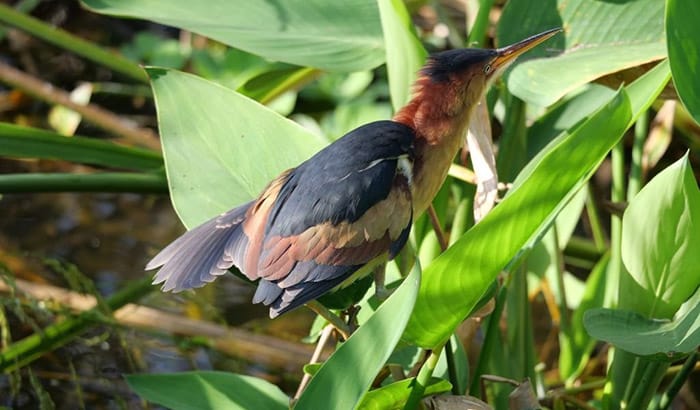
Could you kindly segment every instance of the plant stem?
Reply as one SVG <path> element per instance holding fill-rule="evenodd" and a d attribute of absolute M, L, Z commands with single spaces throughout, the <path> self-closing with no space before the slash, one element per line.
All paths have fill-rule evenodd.
<path fill-rule="evenodd" d="M 111 112 L 93 104 L 81 105 L 72 101 L 68 93 L 55 87 L 51 84 L 23 72 L 7 64 L 0 62 L 0 81 L 25 92 L 43 101 L 53 104 L 64 106 L 78 113 L 87 121 L 99 127 L 116 136 L 123 138 L 131 144 L 145 146 L 152 149 L 158 150 L 160 145 L 153 130 L 139 127 L 134 123 L 118 116 Z M 0 10 L 6 6 L 0 5 Z"/>
<path fill-rule="evenodd" d="M 483 46 L 489 22 L 490 11 L 494 4 L 494 0 L 480 0 L 478 13 L 468 37 L 468 46 L 476 45 L 477 46 Z"/>
<path fill-rule="evenodd" d="M 137 64 L 116 53 L 109 52 L 87 41 L 77 37 L 63 30 L 50 26 L 42 21 L 17 11 L 10 7 L 0 3 L 0 22 L 13 26 L 43 40 L 109 68 L 114 71 L 144 83 L 148 83 L 148 76 Z"/>
<path fill-rule="evenodd" d="M 126 192 L 163 194 L 168 192 L 167 181 L 164 173 L 134 173 L 125 172 L 121 173 L 100 173 L 82 174 L 60 173 L 35 173 L 0 175 L 0 193 L 75 192 Z"/>
<path fill-rule="evenodd" d="M 642 161 L 644 142 L 648 133 L 648 111 L 643 111 L 635 124 L 634 140 L 632 150 L 632 161 L 630 167 L 629 180 L 627 192 L 627 201 L 631 201 L 641 188 L 643 183 L 642 178 Z"/>
<path fill-rule="evenodd" d="M 694 351 L 689 356 L 684 363 L 680 371 L 676 374 L 667 390 L 663 394 L 655 410 L 667 410 L 670 406 L 673 400 L 694 369 L 696 364 L 698 361 L 698 352 Z"/>
<path fill-rule="evenodd" d="M 601 254 L 605 251 L 607 247 L 605 239 L 606 236 L 600 218 L 596 204 L 594 200 L 594 194 L 591 183 L 587 184 L 588 196 L 586 202 L 586 209 L 595 247 Z"/>
<path fill-rule="evenodd" d="M 105 312 L 99 305 L 94 308 L 47 327 L 41 333 L 35 333 L 11 345 L 0 354 L 0 371 L 7 372 L 24 366 L 38 358 L 45 353 L 64 345 L 97 323 L 102 323 Z M 135 301 L 146 295 L 154 289 L 151 283 L 151 276 L 130 283 L 114 295 L 106 299 L 106 306 L 111 312 L 131 302 Z"/>
<path fill-rule="evenodd" d="M 56 159 L 91 165 L 140 171 L 154 171 L 164 167 L 163 159 L 160 153 L 151 150 L 134 147 L 129 147 L 94 138 L 74 136 L 67 138 L 62 135 L 42 129 L 21 126 L 5 123 L 0 123 L 0 156 L 7 157 Z"/>
<path fill-rule="evenodd" d="M 431 351 L 430 355 L 419 372 L 412 386 L 411 391 L 404 407 L 405 410 L 410 410 L 417 409 L 431 378 L 440 356 L 444 345 L 441 345 Z"/>
<path fill-rule="evenodd" d="M 497 332 L 500 332 L 499 324 L 507 296 L 507 287 L 503 285 L 496 296 L 494 309 L 489 318 L 485 337 L 482 345 L 482 349 L 477 361 L 474 372 L 469 391 L 470 395 L 480 398 L 480 386 L 481 375 L 485 373 L 486 367 L 493 351 L 497 347 L 494 339 Z"/>
<path fill-rule="evenodd" d="M 309 364 L 314 364 L 319 362 L 322 354 L 327 344 L 330 339 L 334 329 L 335 329 L 333 325 L 329 324 L 330 325 L 325 326 L 320 336 L 313 354 L 310 360 L 309 359 Z M 294 396 L 293 400 L 298 400 L 301 395 L 311 379 L 311 374 L 305 373 L 302 379 Z"/>
<path fill-rule="evenodd" d="M 642 360 L 644 371 L 634 387 L 634 391 L 629 400 L 627 408 L 630 409 L 646 409 L 651 401 L 660 383 L 664 376 L 665 372 L 669 368 L 669 363 L 660 361 L 649 361 L 639 358 Z"/>

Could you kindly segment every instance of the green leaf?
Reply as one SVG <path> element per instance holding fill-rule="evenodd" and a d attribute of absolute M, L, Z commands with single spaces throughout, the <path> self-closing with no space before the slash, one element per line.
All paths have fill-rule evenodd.
<path fill-rule="evenodd" d="M 657 356 L 654 358 L 672 361 L 677 360 L 679 355 L 694 351 L 700 344 L 700 291 L 696 291 L 693 297 L 684 304 L 675 319 L 671 321 L 665 320 L 649 319 L 638 313 L 630 311 L 613 309 L 593 309 L 586 312 L 584 316 L 584 325 L 589 334 L 594 338 L 608 342 L 621 349 L 640 356 Z"/>
<path fill-rule="evenodd" d="M 126 147 L 107 142 L 85 137 L 68 137 L 41 129 L 19 126 L 0 122 L 0 156 L 22 158 L 35 158 L 64 160 L 79 163 L 106 167 L 144 171 L 152 171 L 163 167 L 163 160 L 160 154 L 145 149 Z"/>
<path fill-rule="evenodd" d="M 632 200 L 625 212 L 622 221 L 622 259 L 629 273 L 640 287 L 638 297 L 633 298 L 635 303 L 634 309 L 639 313 L 656 318 L 670 318 L 700 283 L 700 228 L 700 191 L 686 156 L 665 169 L 651 180 Z"/>
<path fill-rule="evenodd" d="M 415 80 L 419 71 L 426 59 L 427 53 L 421 43 L 416 36 L 411 18 L 402 0 L 377 0 L 380 13 L 386 52 L 386 60 L 392 104 L 395 111 L 397 111 L 408 102 L 411 96 L 411 87 Z"/>
<path fill-rule="evenodd" d="M 145 172 L 141 173 L 131 172 L 98 172 L 94 173 L 36 173 L 4 174 L 0 175 L 0 192 L 5 193 L 50 192 L 120 192 L 143 193 L 154 193 L 163 194 L 168 192 L 168 186 L 165 176 L 162 172 Z"/>
<path fill-rule="evenodd" d="M 289 398 L 276 386 L 262 379 L 237 374 L 214 371 L 199 371 L 167 374 L 147 374 L 127 375 L 126 379 L 130 387 L 146 400 L 174 410 L 235 409 L 247 410 L 252 409 L 287 409 L 289 404 Z"/>
<path fill-rule="evenodd" d="M 700 2 L 693 0 L 666 0 L 666 26 L 668 54 L 675 87 L 681 100 L 695 121 L 700 123 L 700 81 L 698 77 L 697 67 L 700 66 L 700 35 L 698 35 L 697 25 L 700 20 Z"/>
<path fill-rule="evenodd" d="M 413 308 L 420 281 L 420 269 L 417 265 L 406 279 L 363 325 L 359 327 L 351 337 L 336 350 L 315 375 L 296 404 L 294 409 L 315 409 L 323 402 L 323 407 L 331 409 L 354 408 L 362 399 L 379 371 L 391 354 L 399 340 Z"/>
<path fill-rule="evenodd" d="M 152 80 L 171 198 L 178 214 L 187 226 L 192 227 L 222 212 L 257 196 L 267 183 L 284 170 L 297 165 L 323 147 L 324 141 L 295 123 L 282 117 L 256 102 L 233 91 L 195 76 L 172 70 L 149 68 L 148 72 Z"/>
<path fill-rule="evenodd" d="M 410 393 L 411 387 L 415 380 L 415 378 L 404 379 L 371 391 L 367 393 L 358 407 L 358 410 L 387 410 L 402 409 L 404 404 Z M 450 391 L 451 385 L 448 381 L 438 378 L 431 378 L 429 383 L 424 392 L 425 397 Z"/>
<path fill-rule="evenodd" d="M 569 92 L 599 77 L 646 63 L 662 59 L 666 54 L 663 21 L 663 2 L 657 0 L 613 1 L 563 0 L 543 2 L 539 0 L 508 1 L 499 22 L 498 44 L 507 44 L 551 27 L 565 27 L 564 35 L 554 37 L 549 49 L 543 47 L 531 53 L 529 57 L 550 55 L 554 52 L 563 52 L 558 57 L 544 59 L 534 59 L 520 64 L 513 69 L 507 79 L 508 88 L 515 95 L 533 104 L 546 106 L 556 101 Z"/>
<path fill-rule="evenodd" d="M 94 11 L 99 13 L 145 19 L 191 31 L 240 49 L 273 60 L 333 71 L 349 72 L 373 68 L 384 62 L 383 42 L 378 10 L 375 0 L 349 0 L 340 2 L 320 0 L 240 1 L 215 0 L 203 2 L 193 2 L 185 0 L 171 0 L 166 2 L 155 0 L 83 0 L 85 4 Z"/>
<path fill-rule="evenodd" d="M 528 241 L 549 224 L 555 215 L 588 177 L 622 135 L 626 128 L 630 116 L 629 101 L 623 92 L 617 92 L 614 97 L 578 127 L 543 154 L 533 166 L 527 179 L 518 187 L 513 189 L 499 205 L 427 268 L 414 311 L 404 336 L 408 340 L 426 348 L 432 348 L 445 341 L 457 326 L 466 316 L 499 273 Z"/>

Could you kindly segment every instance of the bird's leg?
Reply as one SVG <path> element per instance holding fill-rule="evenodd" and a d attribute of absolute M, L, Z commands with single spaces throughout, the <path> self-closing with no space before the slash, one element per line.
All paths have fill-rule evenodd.
<path fill-rule="evenodd" d="M 385 284 L 385 279 L 386 263 L 382 263 L 373 268 L 373 270 L 375 285 L 375 296 L 379 301 L 383 301 L 389 297 L 391 293 L 386 287 Z"/>
<path fill-rule="evenodd" d="M 315 300 L 313 300 L 306 303 L 306 306 L 325 319 L 340 333 L 345 340 L 349 338 L 352 332 L 349 326 L 337 315 L 333 313 L 319 302 Z"/>

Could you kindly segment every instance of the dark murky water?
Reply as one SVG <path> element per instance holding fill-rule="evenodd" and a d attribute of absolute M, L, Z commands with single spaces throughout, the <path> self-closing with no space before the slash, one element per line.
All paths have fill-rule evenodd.
<path fill-rule="evenodd" d="M 61 194 L 6 195 L 0 199 L 0 259 L 17 278 L 64 287 L 68 285 L 63 275 L 45 264 L 47 259 L 74 264 L 83 274 L 92 279 L 100 292 L 107 297 L 121 288 L 129 281 L 151 274 L 143 271 L 143 266 L 152 255 L 183 231 L 167 197 L 129 194 Z M 213 369 L 231 371 L 263 377 L 292 392 L 300 375 L 300 369 L 283 371 L 268 368 L 204 348 L 179 344 L 170 337 L 129 329 L 100 326 L 91 330 L 77 340 L 35 362 L 30 368 L 58 408 L 75 408 L 81 401 L 89 408 L 139 408 L 143 405 L 132 393 L 122 378 L 122 374 L 138 372 L 169 372 L 196 369 Z M 186 316 L 235 326 L 289 340 L 299 341 L 308 331 L 312 317 L 310 313 L 300 310 L 275 321 L 267 320 L 267 309 L 250 304 L 254 288 L 230 275 L 192 295 L 150 294 L 141 303 Z M 26 368 L 21 373 L 22 386 L 14 399 L 10 399 L 12 377 L 0 376 L 0 405 L 15 408 L 36 408 L 40 403 L 37 389 L 31 386 Z M 31 334 L 33 330 L 8 311 L 12 341 Z M 50 316 L 41 326 L 51 323 Z"/>

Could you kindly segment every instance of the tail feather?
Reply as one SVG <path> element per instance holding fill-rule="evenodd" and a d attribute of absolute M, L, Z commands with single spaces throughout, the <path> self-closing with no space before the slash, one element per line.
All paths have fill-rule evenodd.
<path fill-rule="evenodd" d="M 154 278 L 153 284 L 163 283 L 162 290 L 178 292 L 184 290 L 203 286 L 224 273 L 233 265 L 240 266 L 240 259 L 236 257 L 243 254 L 244 250 L 233 256 L 226 251 L 229 246 L 246 249 L 247 239 L 240 226 L 251 203 L 247 203 L 218 216 L 187 232 L 164 249 L 147 264 L 146 269 L 150 270 L 162 266 Z"/>

